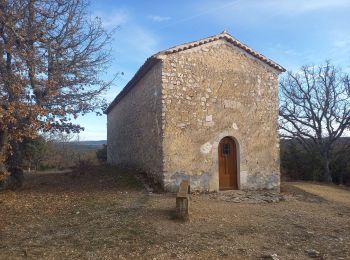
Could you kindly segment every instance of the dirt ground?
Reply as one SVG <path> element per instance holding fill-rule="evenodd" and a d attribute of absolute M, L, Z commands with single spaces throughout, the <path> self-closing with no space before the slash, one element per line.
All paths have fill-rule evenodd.
<path fill-rule="evenodd" d="M 306 259 L 313 257 L 320 259 L 350 259 L 350 191 L 344 188 L 308 183 L 285 183 L 282 187 L 283 195 L 289 199 L 272 203 L 238 203 L 213 199 L 211 194 L 193 195 L 190 202 L 191 210 L 190 221 L 183 223 L 173 219 L 175 199 L 173 194 L 157 194 L 146 192 L 140 182 L 129 174 L 112 168 L 97 168 L 90 173 L 80 176 L 74 176 L 70 173 L 40 173 L 27 175 L 25 185 L 20 191 L 8 191 L 0 193 L 0 259 L 155 259 Z"/>

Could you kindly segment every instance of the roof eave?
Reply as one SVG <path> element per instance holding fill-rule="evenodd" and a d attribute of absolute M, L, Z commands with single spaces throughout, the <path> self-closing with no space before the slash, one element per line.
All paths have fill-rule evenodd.
<path fill-rule="evenodd" d="M 157 54 L 164 54 L 166 55 L 175 53 L 189 49 L 215 41 L 222 39 L 223 39 L 237 47 L 245 51 L 254 57 L 260 60 L 271 67 L 275 69 L 281 73 L 286 71 L 286 69 L 277 63 L 267 58 L 263 55 L 255 51 L 249 47 L 245 44 L 242 43 L 226 32 L 223 32 L 223 33 L 202 39 L 202 40 L 195 41 L 184 44 L 179 45 L 160 52 Z"/>
<path fill-rule="evenodd" d="M 150 57 L 145 61 L 145 62 L 139 69 L 133 77 L 115 98 L 110 104 L 104 112 L 104 114 L 108 114 L 113 108 L 116 104 L 120 102 L 121 99 L 129 93 L 129 92 L 133 87 L 157 62 L 161 60 L 154 55 Z"/>

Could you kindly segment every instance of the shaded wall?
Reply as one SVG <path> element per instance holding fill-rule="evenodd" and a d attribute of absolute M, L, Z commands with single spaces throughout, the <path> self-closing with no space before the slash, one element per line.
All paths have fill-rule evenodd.
<path fill-rule="evenodd" d="M 131 90 L 107 115 L 107 154 L 108 162 L 115 165 L 136 169 L 148 173 L 151 177 L 157 181 L 162 182 L 162 142 L 161 109 L 161 62 L 157 62 Z"/>

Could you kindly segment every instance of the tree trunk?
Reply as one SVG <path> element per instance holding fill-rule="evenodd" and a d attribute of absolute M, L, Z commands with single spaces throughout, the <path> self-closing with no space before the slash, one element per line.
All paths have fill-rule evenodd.
<path fill-rule="evenodd" d="M 9 177 L 8 174 L 7 168 L 5 163 L 7 155 L 7 150 L 8 138 L 7 129 L 3 130 L 0 130 L 0 190 L 6 189 L 7 187 L 7 178 Z"/>
<path fill-rule="evenodd" d="M 344 177 L 343 179 L 344 175 L 344 172 L 342 171 L 340 172 L 339 181 L 340 186 L 341 185 L 345 184 L 344 181 Z"/>
<path fill-rule="evenodd" d="M 6 166 L 4 162 L 0 161 L 0 186 L 2 182 L 6 179 L 8 172 L 6 168 Z"/>
<path fill-rule="evenodd" d="M 328 183 L 332 183 L 332 178 L 329 166 L 330 164 L 330 160 L 328 156 L 324 156 L 324 169 L 323 180 Z"/>
<path fill-rule="evenodd" d="M 0 189 L 12 189 L 14 190 L 21 187 L 24 179 L 23 170 L 19 168 L 17 163 L 21 160 L 21 149 L 20 145 L 12 146 L 14 154 L 8 159 L 8 147 L 9 143 L 8 136 L 8 131 L 9 130 L 5 129 L 0 131 Z"/>
<path fill-rule="evenodd" d="M 14 190 L 18 188 L 22 187 L 24 180 L 24 176 L 22 167 L 23 157 L 23 144 L 21 143 L 12 143 L 11 145 L 12 149 L 12 153 L 8 159 L 7 165 L 9 170 L 11 174 L 11 186 L 10 188 Z"/>
<path fill-rule="evenodd" d="M 11 143 L 12 150 L 12 154 L 8 157 L 7 164 L 9 169 L 14 168 L 21 168 L 23 160 L 23 147 L 22 143 Z"/>
<path fill-rule="evenodd" d="M 8 133 L 7 129 L 3 130 L 0 130 L 0 180 L 4 178 L 7 174 L 8 173 L 5 162 L 6 162 L 7 153 L 8 137 Z"/>

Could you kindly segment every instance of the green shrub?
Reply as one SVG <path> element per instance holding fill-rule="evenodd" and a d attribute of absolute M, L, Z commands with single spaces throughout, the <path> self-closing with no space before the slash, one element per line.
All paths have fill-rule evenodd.
<path fill-rule="evenodd" d="M 96 151 L 96 156 L 99 162 L 104 163 L 107 161 L 107 145 L 104 144 L 102 148 Z"/>

